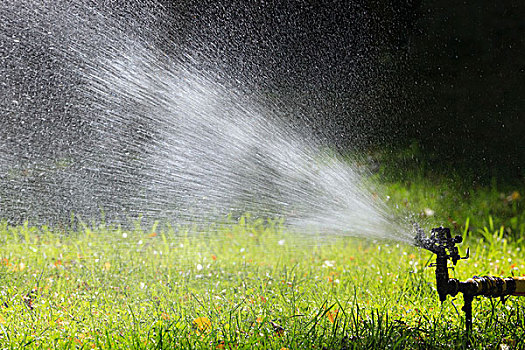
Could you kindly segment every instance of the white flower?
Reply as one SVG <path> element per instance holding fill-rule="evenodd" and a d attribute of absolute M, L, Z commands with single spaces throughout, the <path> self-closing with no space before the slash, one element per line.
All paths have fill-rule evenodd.
<path fill-rule="evenodd" d="M 335 261 L 333 261 L 325 260 L 323 266 L 326 267 L 333 267 L 335 263 Z"/>

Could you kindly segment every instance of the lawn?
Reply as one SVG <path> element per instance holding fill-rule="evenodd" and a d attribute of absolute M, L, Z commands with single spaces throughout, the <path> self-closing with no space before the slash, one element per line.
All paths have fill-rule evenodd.
<path fill-rule="evenodd" d="M 167 348 L 241 349 L 262 348 L 272 349 L 433 348 L 457 348 L 465 345 L 461 297 L 440 305 L 435 289 L 434 269 L 425 267 L 432 257 L 430 253 L 396 242 L 376 242 L 344 237 L 318 239 L 312 236 L 302 237 L 288 232 L 278 223 L 242 219 L 238 222 L 214 226 L 204 231 L 195 228 L 141 227 L 137 223 L 134 229 L 103 226 L 86 226 L 68 232 L 28 226 L 0 227 L 1 286 L 0 341 L 2 349 L 63 348 Z M 471 235 L 462 246 L 471 248 L 471 259 L 460 262 L 452 275 L 462 280 L 475 275 L 525 275 L 524 241 L 504 237 L 505 229 L 487 230 L 483 234 Z M 525 301 L 511 297 L 504 305 L 498 300 L 477 298 L 474 302 L 474 336 L 471 340 L 473 348 L 523 348 L 525 344 Z"/>
<path fill-rule="evenodd" d="M 525 349 L 525 298 L 511 297 L 504 304 L 498 299 L 476 298 L 473 305 L 474 325 L 471 340 L 465 338 L 461 296 L 450 298 L 441 306 L 436 292 L 434 269 L 428 266 L 433 260 L 432 253 L 395 241 L 373 241 L 360 238 L 295 234 L 278 221 L 248 218 L 204 227 L 174 227 L 161 223 L 150 226 L 137 222 L 127 228 L 101 224 L 79 224 L 74 230 L 0 223 L 0 349 L 66 348 L 187 349 L 378 349 L 382 348 L 437 349 L 476 348 Z M 459 261 L 451 276 L 463 280 L 476 275 L 525 276 L 525 214 L 520 184 L 500 186 L 496 181 L 484 186 L 475 186 L 459 177 L 444 178 L 420 171 L 405 170 L 400 177 L 382 169 L 370 179 L 375 196 L 379 193 L 401 216 L 409 213 L 427 229 L 441 225 L 449 226 L 455 234 L 461 233 L 467 238 L 460 247 L 462 254 L 470 246 L 471 259 Z"/>

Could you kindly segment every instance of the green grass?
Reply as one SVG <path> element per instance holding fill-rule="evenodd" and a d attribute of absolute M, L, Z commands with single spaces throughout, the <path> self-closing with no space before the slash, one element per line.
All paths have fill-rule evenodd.
<path fill-rule="evenodd" d="M 525 235 L 525 178 L 506 181 L 479 179 L 474 168 L 469 171 L 451 169 L 446 163 L 440 168 L 430 167 L 425 159 L 428 155 L 422 155 L 417 146 L 412 147 L 405 150 L 388 153 L 384 151 L 369 155 L 378 168 L 372 180 L 379 194 L 389 195 L 388 201 L 392 207 L 397 207 L 406 213 L 417 214 L 417 220 L 427 221 L 433 225 L 442 225 L 453 228 L 458 232 L 463 232 L 466 221 L 474 234 L 486 227 L 492 232 L 503 226 L 507 236 L 513 235 L 516 239 Z"/>
<path fill-rule="evenodd" d="M 379 348 L 453 349 L 465 346 L 461 298 L 439 305 L 432 268 L 426 268 L 431 254 L 396 242 L 375 242 L 346 238 L 324 239 L 321 243 L 313 237 L 298 237 L 286 232 L 278 223 L 257 221 L 248 222 L 243 219 L 235 224 L 210 227 L 208 232 L 157 227 L 126 230 L 102 226 L 64 232 L 26 226 L 0 227 L 0 297 L 0 349 L 62 348 L 191 349 L 326 349 Z M 481 235 L 469 237 L 462 247 L 470 246 L 472 257 L 467 261 L 460 261 L 453 276 L 463 279 L 476 275 L 525 275 L 524 241 L 504 239 L 503 230 L 487 228 Z M 500 348 L 502 343 L 512 348 L 525 348 L 525 300 L 511 298 L 503 306 L 499 300 L 477 298 L 474 302 L 474 336 L 471 348 Z"/>
<path fill-rule="evenodd" d="M 417 219 L 453 228 L 457 231 L 463 231 L 468 220 L 470 229 L 475 233 L 486 227 L 493 231 L 503 226 L 506 234 L 518 237 L 525 235 L 525 204 L 522 197 L 523 189 L 517 186 L 499 186 L 495 184 L 483 187 L 476 187 L 466 190 L 461 182 L 442 178 L 430 178 L 420 175 L 412 177 L 409 181 L 400 181 L 384 182 L 381 186 L 381 192 L 390 194 L 388 201 L 407 212 L 416 214 Z"/>
<path fill-rule="evenodd" d="M 0 225 L 0 349 L 66 348 L 137 349 L 251 349 L 255 348 L 278 349 L 447 349 L 466 348 L 462 297 L 450 298 L 442 305 L 438 302 L 433 268 L 426 267 L 433 258 L 430 253 L 396 242 L 377 242 L 343 237 L 323 238 L 293 235 L 277 223 L 241 219 L 237 223 L 210 226 L 204 230 L 195 228 L 143 227 L 137 224 L 134 230 L 103 226 L 85 226 L 75 231 L 42 227 Z M 411 154 L 399 154 L 384 163 L 373 181 L 377 193 L 388 195 L 388 203 L 402 213 L 414 213 L 427 229 L 441 224 L 452 228 L 455 234 L 470 231 L 461 249 L 471 248 L 471 259 L 459 262 L 452 276 L 464 280 L 474 275 L 525 275 L 525 216 L 523 183 L 474 185 L 471 178 L 457 175 L 445 177 L 420 164 L 412 168 L 403 163 L 413 164 Z M 511 297 L 504 305 L 497 299 L 476 298 L 474 302 L 474 331 L 469 347 L 475 349 L 525 349 L 525 298 Z"/>

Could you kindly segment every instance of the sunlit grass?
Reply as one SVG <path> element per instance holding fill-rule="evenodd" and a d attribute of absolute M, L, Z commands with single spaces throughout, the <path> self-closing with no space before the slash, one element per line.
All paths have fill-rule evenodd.
<path fill-rule="evenodd" d="M 347 238 L 319 239 L 299 236 L 284 231 L 278 223 L 240 221 L 235 224 L 216 226 L 208 232 L 160 227 L 126 230 L 104 226 L 80 229 L 75 232 L 59 232 L 22 226 L 0 228 L 1 287 L 0 333 L 2 348 L 237 348 L 299 349 L 366 348 L 455 348 L 464 344 L 462 298 L 440 305 L 435 291 L 433 269 L 426 267 L 431 254 L 402 244 L 366 241 Z M 474 301 L 474 346 L 496 347 L 501 343 L 523 348 L 525 302 L 511 297 L 504 306 L 499 301 L 479 298 Z M 509 242 L 495 230 L 481 240 L 469 239 L 462 247 L 471 246 L 471 260 L 459 262 L 455 276 L 461 280 L 476 275 L 523 275 L 525 271 L 521 242 Z"/>
<path fill-rule="evenodd" d="M 524 189 L 525 179 L 514 179 L 507 182 L 493 178 L 480 183 L 475 168 L 468 171 L 464 169 L 456 170 L 444 164 L 440 167 L 430 167 L 425 155 L 420 153 L 417 149 L 408 149 L 404 152 L 379 152 L 370 156 L 380 165 L 376 171 L 373 183 L 379 194 L 388 195 L 387 200 L 393 207 L 401 209 L 408 213 L 418 215 L 418 220 L 426 220 L 462 230 L 467 219 L 471 229 L 475 232 L 486 227 L 492 232 L 504 226 L 505 234 L 518 238 L 525 235 L 525 210 Z"/>

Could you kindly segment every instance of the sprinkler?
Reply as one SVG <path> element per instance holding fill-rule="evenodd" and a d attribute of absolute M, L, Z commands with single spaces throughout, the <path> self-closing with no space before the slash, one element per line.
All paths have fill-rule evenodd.
<path fill-rule="evenodd" d="M 430 267 L 436 267 L 436 286 L 440 301 L 444 302 L 448 295 L 455 296 L 459 293 L 463 293 L 464 303 L 462 310 L 465 312 L 466 333 L 468 338 L 472 330 L 472 304 L 474 297 L 479 296 L 491 297 L 492 298 L 499 297 L 505 303 L 505 296 L 525 296 L 525 277 L 513 277 L 503 278 L 491 276 L 475 276 L 463 282 L 457 279 L 449 277 L 448 268 L 448 260 L 451 260 L 454 267 L 460 259 L 469 259 L 469 249 L 464 257 L 460 256 L 459 251 L 456 245 L 462 242 L 462 237 L 459 235 L 452 237 L 449 228 L 440 227 L 431 229 L 430 237 L 415 223 L 416 235 L 415 240 L 417 246 L 428 250 L 436 254 L 436 262 L 431 264 Z"/>

